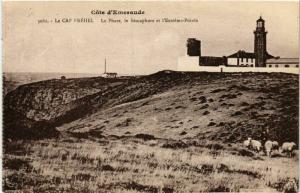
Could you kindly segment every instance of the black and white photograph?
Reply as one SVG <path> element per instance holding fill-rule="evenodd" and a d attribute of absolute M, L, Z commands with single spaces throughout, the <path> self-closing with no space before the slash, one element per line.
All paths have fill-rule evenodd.
<path fill-rule="evenodd" d="M 2 192 L 7 193 L 175 193 L 234 192 L 299 193 L 299 1 L 154 1 L 3 1 L 2 7 Z"/>

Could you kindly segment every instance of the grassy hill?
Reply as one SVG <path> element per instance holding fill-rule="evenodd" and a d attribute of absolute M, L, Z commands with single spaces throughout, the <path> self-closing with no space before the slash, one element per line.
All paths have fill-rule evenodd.
<path fill-rule="evenodd" d="M 263 142 L 269 139 L 281 142 L 290 141 L 298 142 L 298 75 L 275 73 L 189 73 L 164 71 L 147 76 L 128 79 L 104 79 L 100 78 L 47 81 L 26 85 L 8 94 L 5 99 L 6 125 L 5 129 L 6 135 L 15 140 L 5 143 L 4 170 L 4 187 L 8 190 L 31 189 L 35 191 L 66 192 L 148 192 L 190 192 L 213 191 L 238 191 L 245 187 L 257 190 L 282 191 L 290 179 L 298 178 L 298 157 L 288 158 L 276 151 L 271 158 L 267 158 L 262 151 L 258 154 L 242 147 L 241 142 L 250 136 Z M 15 132 L 23 129 L 30 132 L 25 141 Z M 39 140 L 32 141 L 34 133 L 40 131 Z M 63 97 L 72 95 L 77 97 Z M 22 118 L 16 119 L 17 115 Z"/>

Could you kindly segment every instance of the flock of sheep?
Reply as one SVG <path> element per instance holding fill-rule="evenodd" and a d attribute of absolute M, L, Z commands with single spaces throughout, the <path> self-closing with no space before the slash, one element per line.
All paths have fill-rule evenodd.
<path fill-rule="evenodd" d="M 273 150 L 276 150 L 281 153 L 287 153 L 288 156 L 291 157 L 294 149 L 296 148 L 296 144 L 293 142 L 284 142 L 280 148 L 278 141 L 271 141 L 269 140 L 265 142 L 264 147 L 265 152 L 268 157 L 271 157 L 271 154 Z M 258 152 L 258 153 L 263 149 L 262 144 L 260 141 L 251 139 L 252 138 L 248 138 L 248 139 L 244 141 L 244 146 L 248 148 Z"/>

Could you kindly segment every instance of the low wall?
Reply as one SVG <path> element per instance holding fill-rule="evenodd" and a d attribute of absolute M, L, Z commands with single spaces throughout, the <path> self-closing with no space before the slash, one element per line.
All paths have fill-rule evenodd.
<path fill-rule="evenodd" d="M 299 74 L 299 68 L 291 68 L 293 67 L 287 68 L 276 68 L 258 67 L 231 67 L 219 66 L 215 67 L 209 66 L 193 66 L 193 68 L 191 67 L 185 69 L 182 67 L 179 69 L 178 67 L 178 71 L 192 71 L 197 72 L 201 71 L 201 72 L 205 71 L 210 72 L 221 72 L 221 68 L 223 72 L 279 72 L 286 73 Z"/>
<path fill-rule="evenodd" d="M 199 71 L 217 72 L 221 72 L 221 68 L 223 72 L 277 72 L 288 73 L 299 74 L 299 68 L 283 68 L 285 67 L 280 68 L 276 68 L 258 67 L 229 67 L 221 66 L 215 67 L 203 66 L 199 66 Z"/>
<path fill-rule="evenodd" d="M 223 72 L 279 72 L 286 73 L 299 74 L 299 68 L 295 67 L 277 67 L 279 68 L 272 67 L 274 68 L 266 67 L 236 67 L 216 66 L 199 66 L 199 57 L 197 56 L 193 57 L 187 56 L 183 56 L 179 58 L 178 57 L 178 62 L 177 71 L 184 71 L 197 72 L 201 71 L 214 72 L 221 72 L 221 68 Z"/>

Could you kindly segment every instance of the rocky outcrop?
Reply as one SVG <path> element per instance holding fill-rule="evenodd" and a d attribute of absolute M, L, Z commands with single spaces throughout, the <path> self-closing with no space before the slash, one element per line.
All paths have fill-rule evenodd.
<path fill-rule="evenodd" d="M 7 108 L 21 114 L 27 118 L 36 121 L 40 121 L 49 120 L 53 119 L 62 115 L 73 108 L 75 104 L 74 101 L 84 97 L 101 91 L 106 89 L 111 83 L 108 83 L 105 79 L 101 78 L 93 78 L 89 79 L 88 78 L 84 79 L 55 80 L 45 81 L 23 85 L 19 87 L 15 90 L 7 94 L 4 100 L 6 110 Z M 116 81 L 111 82 L 116 84 Z"/>
<path fill-rule="evenodd" d="M 99 77 L 95 78 L 90 78 L 72 79 L 60 80 L 56 79 L 38 82 L 22 85 L 7 94 L 4 99 L 4 121 L 5 123 L 4 128 L 7 132 L 14 135 L 18 133 L 17 131 L 34 130 L 33 128 L 40 129 L 39 131 L 44 129 L 40 127 L 54 128 L 55 126 L 56 119 L 63 117 L 68 113 L 73 112 L 77 109 L 84 110 L 88 110 L 89 108 L 84 106 L 85 102 L 84 97 L 100 92 L 112 86 L 116 86 L 123 83 L 124 80 L 118 79 L 107 79 Z"/>

